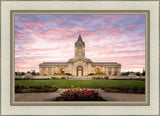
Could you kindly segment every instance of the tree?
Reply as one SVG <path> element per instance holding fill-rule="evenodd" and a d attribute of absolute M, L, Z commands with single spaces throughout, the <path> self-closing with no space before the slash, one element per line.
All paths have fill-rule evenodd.
<path fill-rule="evenodd" d="M 18 72 L 15 72 L 15 75 L 18 75 Z"/>
<path fill-rule="evenodd" d="M 27 73 L 32 73 L 29 71 L 27 71 Z"/>
<path fill-rule="evenodd" d="M 41 74 L 37 72 L 36 75 L 40 75 Z"/>
<path fill-rule="evenodd" d="M 136 76 L 140 76 L 140 72 L 136 72 Z"/>
<path fill-rule="evenodd" d="M 145 70 L 143 68 L 142 76 L 145 76 Z"/>
<path fill-rule="evenodd" d="M 37 75 L 36 74 L 35 70 L 32 70 L 31 74 L 33 75 Z"/>
<path fill-rule="evenodd" d="M 124 75 L 128 76 L 129 74 L 129 70 L 128 72 L 124 72 L 120 75 Z"/>
<path fill-rule="evenodd" d="M 21 72 L 20 74 L 21 76 L 25 75 L 25 72 Z"/>

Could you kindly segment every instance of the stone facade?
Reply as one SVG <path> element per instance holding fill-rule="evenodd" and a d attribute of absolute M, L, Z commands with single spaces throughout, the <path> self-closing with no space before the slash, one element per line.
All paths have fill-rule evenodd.
<path fill-rule="evenodd" d="M 94 73 L 106 73 L 106 75 L 120 75 L 121 69 L 121 64 L 120 64 L 116 62 L 93 62 L 88 58 L 85 57 L 85 44 L 82 39 L 81 35 L 79 33 L 79 36 L 77 42 L 75 42 L 75 57 L 73 58 L 68 60 L 68 62 L 44 62 L 39 65 L 40 74 L 43 75 L 54 75 L 56 73 L 68 73 L 73 75 L 74 76 L 80 76 L 80 77 L 84 76 L 88 76 L 88 74 Z"/>

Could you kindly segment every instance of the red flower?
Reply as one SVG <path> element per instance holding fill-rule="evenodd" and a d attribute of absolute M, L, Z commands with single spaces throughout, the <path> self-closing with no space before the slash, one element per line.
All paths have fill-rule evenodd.
<path fill-rule="evenodd" d="M 27 85 L 24 86 L 27 87 Z"/>
<path fill-rule="evenodd" d="M 38 83 L 41 84 L 41 82 Z"/>
<path fill-rule="evenodd" d="M 29 87 L 29 82 L 28 85 Z"/>
<path fill-rule="evenodd" d="M 94 98 L 94 96 L 91 96 L 91 98 Z"/>
<path fill-rule="evenodd" d="M 16 83 L 16 87 L 17 86 L 20 84 Z"/>

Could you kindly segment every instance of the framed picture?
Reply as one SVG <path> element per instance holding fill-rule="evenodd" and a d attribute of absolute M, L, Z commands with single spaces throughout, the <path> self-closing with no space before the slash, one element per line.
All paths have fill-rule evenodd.
<path fill-rule="evenodd" d="M 159 1 L 12 1 L 9 0 L 5 1 L 1 1 L 1 87 L 1 115 L 156 115 L 160 115 L 159 108 L 159 24 Z"/>

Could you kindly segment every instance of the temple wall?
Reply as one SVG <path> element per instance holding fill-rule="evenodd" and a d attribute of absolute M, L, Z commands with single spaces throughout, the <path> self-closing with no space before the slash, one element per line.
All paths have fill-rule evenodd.
<path fill-rule="evenodd" d="M 91 63 L 87 63 L 81 60 L 79 61 L 77 61 L 73 63 L 68 63 L 65 67 L 64 65 L 52 66 L 44 66 L 40 67 L 42 66 L 39 67 L 39 71 L 41 75 L 54 75 L 56 73 L 60 73 L 63 68 L 64 73 L 69 73 L 73 75 L 73 76 L 77 76 L 78 72 L 77 73 L 77 69 L 80 65 L 83 69 L 83 76 L 88 76 L 88 74 L 92 73 L 96 73 L 96 69 L 98 68 L 100 73 L 106 73 L 106 75 L 113 76 L 117 76 L 115 75 L 119 76 L 121 71 L 121 66 L 111 65 L 106 66 L 102 65 L 104 66 L 98 65 L 94 65 Z"/>

